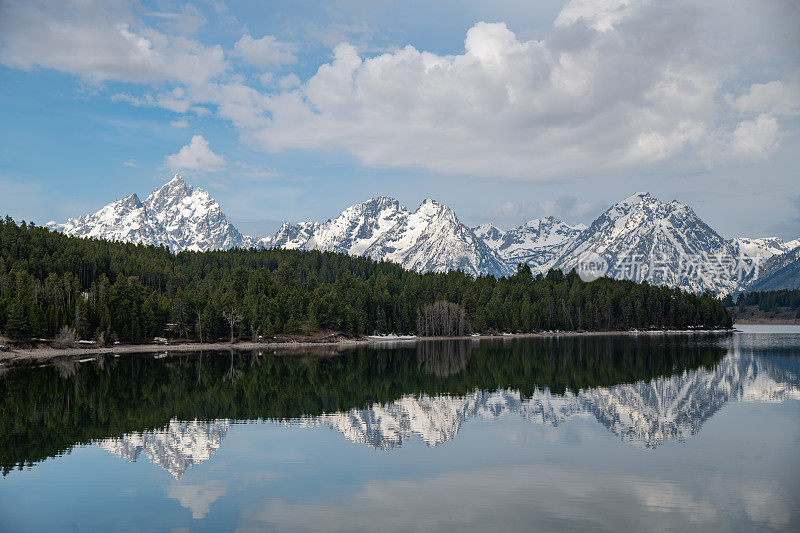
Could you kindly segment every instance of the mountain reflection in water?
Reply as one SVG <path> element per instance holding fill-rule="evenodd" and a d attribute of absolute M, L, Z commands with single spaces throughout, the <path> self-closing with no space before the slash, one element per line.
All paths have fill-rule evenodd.
<path fill-rule="evenodd" d="M 696 434 L 705 422 L 727 402 L 800 400 L 800 363 L 776 345 L 777 354 L 765 357 L 733 340 L 694 336 L 656 337 L 599 336 L 493 341 L 436 341 L 359 349 L 337 355 L 272 356 L 257 352 L 192 354 L 157 360 L 150 357 L 104 358 L 95 362 L 7 371 L 0 381 L 0 463 L 4 472 L 64 453 L 76 445 L 94 442 L 127 460 L 135 461 L 142 454 L 178 479 L 189 467 L 209 460 L 222 443 L 232 422 L 243 420 L 270 420 L 294 426 L 330 426 L 352 441 L 385 451 L 402 445 L 408 438 L 418 438 L 431 447 L 456 437 L 463 423 L 472 418 L 493 419 L 510 413 L 532 423 L 557 426 L 576 416 L 594 418 L 619 438 L 640 447 L 653 448 L 665 442 L 686 439 Z"/>

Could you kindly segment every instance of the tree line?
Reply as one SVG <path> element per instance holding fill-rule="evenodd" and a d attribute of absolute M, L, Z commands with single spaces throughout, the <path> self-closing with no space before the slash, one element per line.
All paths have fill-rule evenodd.
<path fill-rule="evenodd" d="M 742 311 L 749 307 L 754 307 L 763 312 L 768 313 L 773 313 L 779 311 L 790 311 L 796 313 L 797 318 L 800 318 L 800 289 L 792 289 L 794 290 L 782 289 L 784 290 L 762 291 L 740 293 L 735 301 L 729 295 L 723 302 L 729 307 L 736 307 L 738 311 Z"/>
<path fill-rule="evenodd" d="M 307 334 L 323 330 L 359 335 L 377 333 L 423 334 L 429 331 L 528 332 L 543 330 L 586 330 L 718 328 L 731 326 L 731 318 L 725 307 L 710 293 L 698 295 L 671 288 L 604 278 L 586 284 L 575 274 L 552 270 L 546 275 L 532 275 L 529 266 L 521 265 L 515 275 L 506 277 L 472 276 L 460 271 L 424 274 L 405 270 L 394 263 L 330 252 L 271 249 L 236 249 L 224 251 L 170 253 L 166 248 L 68 236 L 7 217 L 0 221 L 0 333 L 12 339 L 53 338 L 66 327 L 79 338 L 134 343 L 161 337 L 206 341 L 249 339 L 284 334 Z M 438 302 L 448 302 L 463 309 L 463 316 L 446 305 L 427 307 Z M 436 324 L 436 309 L 443 312 L 444 327 Z"/>

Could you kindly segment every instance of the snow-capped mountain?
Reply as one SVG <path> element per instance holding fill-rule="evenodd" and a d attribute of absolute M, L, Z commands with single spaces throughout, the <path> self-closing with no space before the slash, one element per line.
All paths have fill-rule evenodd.
<path fill-rule="evenodd" d="M 248 242 L 222 212 L 218 203 L 204 190 L 187 185 L 181 176 L 177 174 L 168 182 L 152 192 L 143 202 L 134 194 L 109 204 L 93 214 L 70 219 L 63 224 L 52 222 L 46 224 L 49 228 L 79 237 L 90 237 L 160 246 L 165 244 L 171 251 L 226 249 L 245 246 Z"/>
<path fill-rule="evenodd" d="M 759 256 L 765 261 L 775 256 L 784 254 L 792 251 L 800 245 L 800 238 L 789 242 L 785 242 L 778 237 L 767 237 L 763 238 L 735 238 L 730 241 L 736 251 L 745 255 L 754 257 Z"/>
<path fill-rule="evenodd" d="M 786 253 L 773 256 L 764 263 L 759 274 L 758 278 L 753 280 L 751 284 L 745 288 L 749 291 L 791 289 L 800 288 L 800 246 L 799 246 Z"/>
<path fill-rule="evenodd" d="M 452 209 L 434 200 L 427 199 L 412 213 L 395 199 L 380 196 L 349 207 L 337 217 L 322 224 L 303 222 L 293 225 L 285 223 L 273 237 L 258 241 L 263 246 L 270 246 L 339 252 L 395 262 L 406 268 L 423 272 L 440 272 L 459 269 L 474 275 L 486 274 L 503 275 L 513 272 L 508 265 L 481 239 L 472 230 L 461 223 Z"/>
<path fill-rule="evenodd" d="M 295 224 L 284 222 L 278 230 L 275 235 L 257 240 L 256 245 L 266 248 L 272 248 L 299 249 L 309 240 L 320 224 L 315 222 L 302 222 Z"/>
<path fill-rule="evenodd" d="M 690 207 L 676 201 L 662 202 L 647 193 L 637 193 L 611 207 L 599 217 L 567 247 L 554 266 L 565 271 L 576 268 L 583 257 L 600 256 L 608 263 L 608 276 L 682 288 L 694 292 L 709 290 L 721 294 L 732 292 L 745 285 L 757 272 L 758 259 L 745 255 L 701 220 Z"/>
<path fill-rule="evenodd" d="M 646 193 L 636 194 L 612 206 L 588 227 L 568 224 L 551 217 L 534 220 L 506 232 L 488 223 L 471 229 L 460 222 L 453 209 L 433 200 L 425 200 L 413 213 L 393 198 L 377 197 L 347 208 L 338 216 L 325 222 L 284 223 L 274 235 L 258 239 L 241 235 L 207 191 L 189 186 L 177 175 L 142 201 L 134 194 L 111 203 L 94 214 L 69 219 L 65 224 L 49 223 L 48 227 L 72 235 L 165 246 L 174 252 L 249 247 L 326 250 L 396 262 L 409 270 L 442 272 L 458 268 L 472 275 L 507 275 L 515 273 L 517 264 L 525 262 L 538 274 L 555 267 L 567 271 L 576 267 L 587 254 L 597 254 L 607 261 L 609 276 L 666 285 L 693 291 L 711 290 L 720 295 L 743 290 L 765 275 L 762 270 L 768 261 L 773 272 L 787 260 L 776 259 L 800 248 L 800 239 L 788 242 L 773 237 L 724 239 L 698 217 L 689 207 L 676 201 L 664 203 Z"/>
<path fill-rule="evenodd" d="M 562 254 L 565 247 L 573 242 L 582 231 L 586 229 L 585 225 L 581 224 L 574 226 L 565 223 L 553 217 L 532 220 L 523 225 L 505 232 L 490 224 L 482 224 L 472 230 L 511 267 L 524 262 L 530 266 L 534 273 L 546 273 Z"/>
<path fill-rule="evenodd" d="M 152 463 L 162 467 L 169 472 L 178 480 L 188 468 L 207 461 L 220 446 L 229 429 L 230 424 L 229 420 L 201 421 L 183 421 L 171 420 L 165 428 L 131 433 L 119 438 L 106 439 L 98 442 L 100 446 L 128 461 L 135 462 L 143 452 Z"/>
<path fill-rule="evenodd" d="M 430 446 L 436 446 L 455 437 L 464 423 L 471 418 L 495 419 L 508 413 L 515 414 L 532 423 L 558 426 L 574 417 L 591 416 L 620 438 L 638 446 L 652 448 L 668 441 L 684 440 L 696 434 L 705 422 L 726 403 L 740 401 L 780 402 L 790 399 L 800 399 L 800 375 L 795 367 L 779 368 L 779 361 L 741 354 L 737 351 L 728 355 L 713 369 L 703 368 L 650 381 L 555 394 L 546 389 L 536 391 L 532 396 L 523 398 L 516 390 L 476 391 L 465 396 L 405 396 L 389 404 L 376 404 L 369 408 L 294 420 L 287 423 L 304 427 L 328 426 L 342 433 L 348 440 L 382 450 L 388 450 L 401 446 L 408 438 L 417 437 Z"/>

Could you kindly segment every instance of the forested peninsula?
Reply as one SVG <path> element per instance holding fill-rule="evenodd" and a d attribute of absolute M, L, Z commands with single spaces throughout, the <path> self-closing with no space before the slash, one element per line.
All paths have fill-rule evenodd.
<path fill-rule="evenodd" d="M 573 272 L 550 271 L 545 275 L 533 275 L 529 267 L 522 264 L 515 275 L 507 277 L 480 276 L 476 278 L 459 271 L 424 274 L 406 270 L 393 263 L 329 252 L 271 249 L 234 249 L 225 251 L 172 253 L 165 248 L 71 237 L 7 217 L 0 221 L 0 334 L 13 341 L 24 342 L 34 339 L 93 339 L 97 344 L 151 342 L 154 338 L 179 339 L 196 342 L 254 340 L 281 334 L 309 334 L 324 330 L 355 336 L 386 333 L 429 335 L 461 335 L 475 333 L 562 331 L 610 331 L 635 329 L 715 329 L 731 327 L 731 317 L 725 306 L 710 293 L 697 295 L 666 287 L 602 278 L 586 284 Z"/>

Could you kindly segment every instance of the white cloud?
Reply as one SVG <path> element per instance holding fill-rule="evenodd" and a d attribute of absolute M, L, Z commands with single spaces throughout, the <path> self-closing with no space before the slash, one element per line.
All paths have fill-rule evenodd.
<path fill-rule="evenodd" d="M 136 160 L 134 159 L 130 159 L 123 162 L 123 165 L 130 167 L 138 167 L 138 164 Z"/>
<path fill-rule="evenodd" d="M 181 169 L 192 170 L 197 170 L 211 172 L 222 170 L 227 165 L 224 157 L 215 153 L 211 150 L 207 141 L 202 135 L 194 135 L 189 144 L 183 147 L 175 154 L 170 155 L 165 158 L 165 165 L 169 168 L 175 170 Z"/>
<path fill-rule="evenodd" d="M 147 13 L 147 16 L 161 20 L 163 24 L 171 32 L 182 35 L 194 35 L 203 26 L 208 22 L 205 16 L 194 6 L 190 4 L 185 4 L 181 7 L 179 12 L 153 12 Z"/>
<path fill-rule="evenodd" d="M 528 179 L 651 163 L 700 145 L 715 117 L 715 96 L 720 85 L 720 69 L 688 54 L 681 43 L 692 27 L 679 15 L 672 25 L 658 30 L 672 32 L 674 38 L 665 47 L 654 50 L 642 44 L 665 36 L 651 36 L 652 28 L 628 20 L 653 15 L 643 7 L 625 12 L 627 24 L 617 30 L 604 21 L 602 31 L 560 24 L 549 41 L 521 40 L 502 23 L 478 23 L 468 30 L 463 54 L 442 56 L 408 47 L 371 58 L 361 58 L 354 46 L 337 45 L 332 62 L 324 65 L 301 88 L 270 97 L 266 104 L 270 117 L 266 126 L 254 128 L 249 137 L 266 150 L 305 149 L 345 150 L 371 166 L 418 167 L 445 173 Z"/>
<path fill-rule="evenodd" d="M 254 66 L 263 68 L 292 63 L 296 62 L 296 57 L 293 52 L 293 47 L 289 44 L 278 41 L 275 36 L 269 35 L 265 36 L 259 39 L 254 39 L 249 35 L 243 35 L 239 41 L 235 43 L 234 47 L 239 56 L 248 63 Z"/>
<path fill-rule="evenodd" d="M 39 2 L 24 0 L 3 1 L 0 17 L 0 62 L 13 68 L 30 69 L 38 66 L 75 74 L 94 81 L 115 80 L 133 82 L 151 82 L 174 81 L 190 84 L 204 83 L 228 70 L 222 49 L 219 45 L 207 47 L 194 40 L 178 35 L 168 35 L 146 26 L 133 14 L 130 3 L 123 0 L 109 1 L 88 0 L 80 2 Z M 182 18 L 177 14 L 171 21 L 176 24 Z"/>
<path fill-rule="evenodd" d="M 780 114 L 784 115 L 797 113 L 800 109 L 800 83 L 794 82 L 785 83 L 779 80 L 775 80 L 767 83 L 751 85 L 749 91 L 735 99 L 730 94 L 726 95 L 726 100 L 731 107 L 742 113 L 763 113 Z"/>
<path fill-rule="evenodd" d="M 733 133 L 733 140 L 730 146 L 732 156 L 742 159 L 763 159 L 770 155 L 777 146 L 780 134 L 777 120 L 771 116 L 763 114 L 754 119 L 740 122 Z"/>
<path fill-rule="evenodd" d="M 221 46 L 208 46 L 188 37 L 203 23 L 203 16 L 188 8 L 179 13 L 135 15 L 137 5 L 121 0 L 99 4 L 94 0 L 54 5 L 12 1 L 3 3 L 0 25 L 0 61 L 15 68 L 51 67 L 93 80 L 116 80 L 162 84 L 149 95 L 115 95 L 114 99 L 179 112 L 211 113 L 232 123 L 245 141 L 268 152 L 298 149 L 338 151 L 353 155 L 367 166 L 423 169 L 439 173 L 513 179 L 555 179 L 643 167 L 682 156 L 692 163 L 721 165 L 730 158 L 759 159 L 773 154 L 782 137 L 777 117 L 798 112 L 798 83 L 782 80 L 752 84 L 746 94 L 725 96 L 756 60 L 760 65 L 769 54 L 761 48 L 748 57 L 737 41 L 752 42 L 727 29 L 733 20 L 742 31 L 740 9 L 720 9 L 726 2 L 637 2 L 630 0 L 571 0 L 563 8 L 543 40 L 521 38 L 502 23 L 477 23 L 466 32 L 463 52 L 444 56 L 410 46 L 371 57 L 353 44 L 337 44 L 333 58 L 303 83 L 294 73 L 279 78 L 267 71 L 252 88 L 242 73 L 231 72 Z M 271 35 L 256 39 L 246 33 L 234 45 L 232 53 L 245 63 L 265 69 L 297 61 L 295 48 Z M 369 27 L 332 27 L 332 37 L 369 35 Z M 158 21 L 158 30 L 141 23 L 148 18 Z"/>
<path fill-rule="evenodd" d="M 177 119 L 170 122 L 170 126 L 173 128 L 180 129 L 188 128 L 189 124 L 187 120 L 183 119 Z"/>
<path fill-rule="evenodd" d="M 156 95 L 146 94 L 140 97 L 124 94 L 116 94 L 111 97 L 112 101 L 119 102 L 127 102 L 133 105 L 140 106 L 156 106 L 178 113 L 185 113 L 191 108 L 192 102 L 187 96 L 186 90 L 181 87 L 177 87 L 169 91 Z"/>
<path fill-rule="evenodd" d="M 282 90 L 287 91 L 291 89 L 295 88 L 301 85 L 301 81 L 298 76 L 293 73 L 291 73 L 282 77 L 278 80 L 278 85 Z"/>
<path fill-rule="evenodd" d="M 274 76 L 272 72 L 265 72 L 259 76 L 259 80 L 261 84 L 267 87 L 271 86 L 274 81 Z"/>

